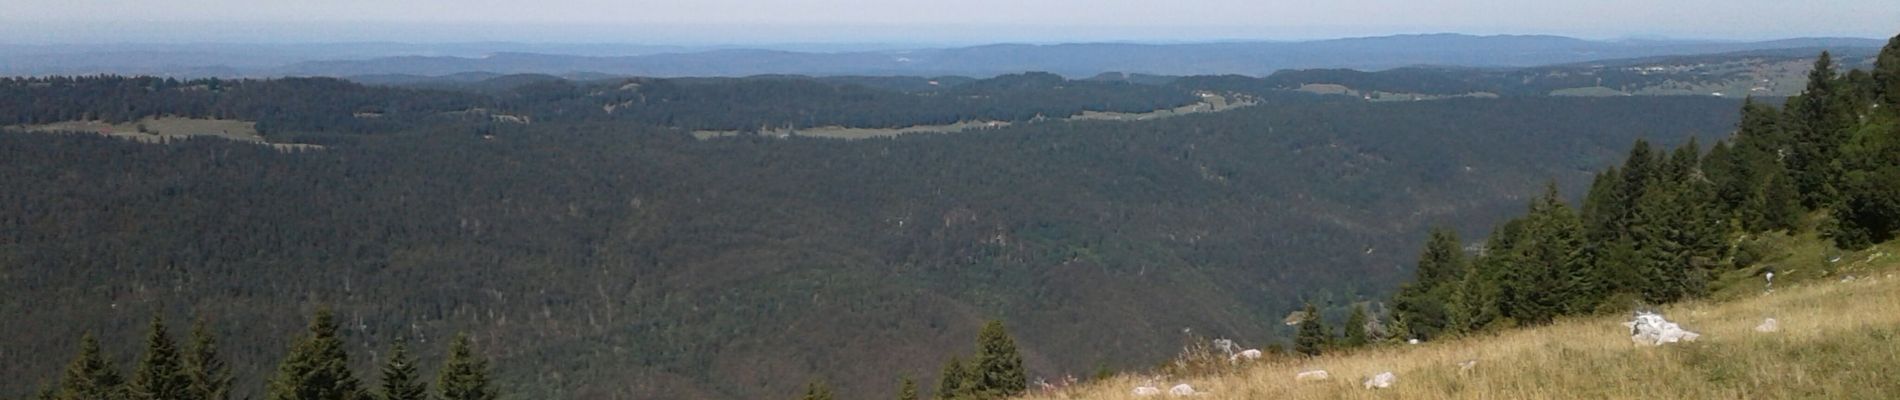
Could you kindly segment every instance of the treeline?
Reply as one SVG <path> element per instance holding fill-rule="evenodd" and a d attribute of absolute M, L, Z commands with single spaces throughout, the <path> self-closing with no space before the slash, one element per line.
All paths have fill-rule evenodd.
<path fill-rule="evenodd" d="M 0 125 L 26 125 L 68 121 L 131 122 L 147 117 L 170 116 L 245 120 L 257 122 L 259 132 L 276 140 L 289 141 L 297 134 L 343 133 L 348 134 L 386 133 L 463 119 L 464 115 L 444 114 L 482 107 L 490 101 L 478 95 L 444 91 L 365 86 L 331 78 L 293 78 L 258 80 L 191 79 L 103 76 L 0 78 L 0 121 Z"/>
<path fill-rule="evenodd" d="M 504 76 L 481 82 L 465 83 L 472 90 L 427 89 L 363 85 L 332 78 L 300 78 L 236 80 L 106 76 L 23 78 L 0 78 L 0 125 L 28 125 L 67 121 L 96 120 L 118 123 L 160 116 L 254 120 L 260 132 L 275 141 L 332 145 L 352 139 L 348 135 L 383 134 L 448 123 L 482 122 L 503 114 L 521 122 L 623 122 L 696 130 L 758 130 L 764 128 L 836 126 L 882 128 L 948 124 L 964 121 L 1026 121 L 1040 117 L 1061 118 L 1087 111 L 1144 112 L 1187 105 L 1200 100 L 1192 91 L 1176 87 L 1115 81 L 1070 80 L 1048 73 L 1025 73 L 972 81 L 955 80 L 928 90 L 882 89 L 864 85 L 901 86 L 913 81 L 783 76 L 724 78 L 637 79 L 577 82 L 544 76 Z"/>
<path fill-rule="evenodd" d="M 1431 338 L 1512 326 L 1545 324 L 1560 316 L 1623 310 L 1636 305 L 1655 305 L 1707 295 L 1713 278 L 1730 269 L 1749 266 L 1760 256 L 1735 235 L 1802 229 L 1804 216 L 1818 212 L 1827 215 L 1814 229 L 1843 249 L 1857 249 L 1893 239 L 1900 230 L 1900 111 L 1900 36 L 1884 48 L 1873 71 L 1836 72 L 1828 52 L 1817 58 L 1806 91 L 1779 108 L 1754 102 L 1744 104 L 1739 128 L 1732 138 L 1715 143 L 1706 153 L 1694 142 L 1666 151 L 1639 140 L 1622 165 L 1599 173 L 1577 209 L 1566 203 L 1553 186 L 1530 204 L 1528 214 L 1499 225 L 1473 256 L 1468 257 L 1455 233 L 1445 229 L 1433 232 L 1420 256 L 1414 281 L 1402 286 L 1391 300 L 1396 320 L 1410 337 Z"/>
<path fill-rule="evenodd" d="M 1751 78 L 1747 68 L 1736 68 L 1689 71 L 1659 71 L 1641 70 L 1637 64 L 1607 65 L 1572 65 L 1514 69 L 1486 69 L 1431 67 L 1409 67 L 1378 71 L 1363 71 L 1347 69 L 1312 69 L 1279 71 L 1258 80 L 1262 85 L 1279 90 L 1293 90 L 1307 84 L 1338 84 L 1363 92 L 1375 91 L 1435 95 L 1455 95 L 1484 92 L 1505 96 L 1544 96 L 1561 89 L 1600 87 L 1629 91 L 1650 87 L 1690 84 L 1722 84 Z M 1679 60 L 1658 60 L 1654 63 L 1691 64 L 1717 63 L 1746 60 L 1739 55 L 1726 58 L 1704 57 L 1684 57 Z M 1752 58 L 1764 62 L 1795 61 L 1806 57 L 1766 55 Z M 1853 50 L 1854 55 L 1842 61 L 1866 62 L 1873 54 Z M 1845 78 L 1851 81 L 1867 81 L 1872 76 L 1864 71 L 1857 75 L 1851 72 Z"/>
<path fill-rule="evenodd" d="M 933 399 L 940 400 L 996 400 L 1023 395 L 1028 389 L 1028 373 L 1014 339 L 1009 335 L 1001 320 L 991 320 L 982 328 L 977 339 L 975 353 L 966 360 L 954 354 L 943 366 Z M 835 396 L 827 383 L 821 380 L 810 382 L 800 400 L 832 400 Z M 896 396 L 897 400 L 918 400 L 922 398 L 916 381 L 907 374 L 900 379 Z"/>
<path fill-rule="evenodd" d="M 625 121 L 695 130 L 755 130 L 790 127 L 797 128 L 832 126 L 883 128 L 950 124 L 965 121 L 1025 121 L 1037 118 L 1061 118 L 1087 111 L 1144 112 L 1187 105 L 1200 100 L 1192 91 L 1166 86 L 1110 81 L 1069 80 L 1049 73 L 1023 73 L 948 85 L 933 90 L 903 91 L 879 89 L 854 83 L 860 80 L 819 79 L 791 76 L 726 78 L 634 79 L 604 83 L 580 83 L 565 81 L 544 81 L 521 86 L 499 98 L 506 108 L 520 110 L 539 117 L 569 121 Z"/>
<path fill-rule="evenodd" d="M 439 367 L 433 392 L 419 371 L 419 362 L 408 353 L 406 342 L 399 340 L 392 344 L 386 361 L 381 366 L 378 385 L 372 388 L 355 377 L 333 313 L 326 308 L 319 308 L 304 333 L 297 338 L 264 388 L 266 400 L 496 400 L 499 392 L 490 379 L 487 359 L 475 353 L 470 338 L 459 334 L 452 341 L 445 360 Z M 187 347 L 181 349 L 169 333 L 162 317 L 154 317 L 149 326 L 143 351 L 130 375 L 124 375 L 105 353 L 97 338 L 89 333 L 81 338 L 79 351 L 56 382 L 43 385 L 33 400 L 227 400 L 234 397 L 234 373 L 219 350 L 219 342 L 201 319 L 192 326 Z"/>

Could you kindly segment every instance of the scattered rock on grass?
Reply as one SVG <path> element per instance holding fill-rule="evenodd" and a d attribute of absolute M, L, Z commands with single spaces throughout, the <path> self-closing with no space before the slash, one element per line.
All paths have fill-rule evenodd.
<path fill-rule="evenodd" d="M 1296 381 L 1322 381 L 1330 379 L 1330 376 L 1328 372 L 1324 370 L 1313 370 L 1309 371 L 1305 371 L 1301 372 L 1296 375 Z"/>
<path fill-rule="evenodd" d="M 1768 333 L 1778 332 L 1779 328 L 1778 321 L 1774 318 L 1767 318 L 1766 320 L 1754 328 L 1755 332 Z"/>
<path fill-rule="evenodd" d="M 1172 396 L 1195 396 L 1200 394 L 1191 385 L 1183 383 L 1173 386 L 1169 391 Z"/>
<path fill-rule="evenodd" d="M 1376 375 L 1368 379 L 1364 383 L 1365 389 L 1382 389 L 1389 388 L 1395 384 L 1397 379 L 1395 374 L 1388 371 Z"/>
<path fill-rule="evenodd" d="M 1681 342 L 1693 342 L 1699 338 L 1699 334 L 1682 329 L 1679 325 L 1668 321 L 1659 314 L 1647 312 L 1639 312 L 1633 321 L 1623 324 L 1631 328 L 1631 340 L 1639 344 L 1648 345 L 1658 345 Z"/>

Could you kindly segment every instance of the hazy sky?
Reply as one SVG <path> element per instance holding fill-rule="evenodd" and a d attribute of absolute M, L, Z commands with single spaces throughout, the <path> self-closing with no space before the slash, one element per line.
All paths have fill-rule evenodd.
<path fill-rule="evenodd" d="M 1044 42 L 1086 40 L 1177 41 L 1240 39 L 1303 39 L 1408 33 L 1553 34 L 1593 38 L 1665 37 L 1719 39 L 1755 39 L 1806 36 L 1889 37 L 1900 31 L 1900 5 L 1894 0 L 1574 0 L 1551 1 L 1499 0 L 1178 0 L 813 0 L 791 1 L 733 0 L 626 1 L 566 0 L 8 0 L 0 17 L 0 43 L 144 42 L 473 41 L 572 42 L 617 42 L 661 44 L 828 42 L 912 42 L 963 43 L 1009 41 Z"/>

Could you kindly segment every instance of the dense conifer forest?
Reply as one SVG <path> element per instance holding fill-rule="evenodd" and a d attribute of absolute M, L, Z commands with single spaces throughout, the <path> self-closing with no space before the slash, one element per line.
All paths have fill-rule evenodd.
<path fill-rule="evenodd" d="M 16 321 L 0 328 L 0 351 L 19 362 L 0 366 L 0 397 L 98 398 L 173 390 L 278 399 L 444 396 L 451 398 L 827 398 L 934 392 L 940 398 L 991 398 L 1021 392 L 1032 377 L 1145 367 L 1178 351 L 1182 328 L 1316 353 L 1336 344 L 1326 319 L 1384 320 L 1421 339 L 1545 322 L 1560 316 L 1674 301 L 1708 292 L 1707 278 L 1748 258 L 1746 233 L 1815 225 L 1848 248 L 1893 238 L 1900 171 L 1895 115 L 1900 50 L 1888 50 L 1871 74 L 1818 68 L 1808 93 L 1777 105 L 1699 97 L 1463 99 L 1386 103 L 1278 92 L 1261 79 L 1197 76 L 1154 84 L 1022 74 L 913 92 L 793 77 L 699 80 L 535 81 L 498 91 L 378 87 L 320 78 L 230 81 L 113 77 L 8 79 L 0 83 L 0 118 L 26 125 L 71 120 L 129 121 L 161 115 L 252 120 L 271 140 L 325 144 L 324 150 L 289 151 L 214 138 L 149 144 L 85 134 L 0 132 L 0 188 L 0 214 L 0 313 Z M 1196 102 L 1195 91 L 1252 93 L 1261 106 L 1149 121 L 1043 121 L 978 132 L 860 140 L 742 136 L 700 141 L 687 131 L 790 125 L 898 126 L 984 119 L 1023 121 L 1084 111 L 1143 111 Z M 1364 323 L 1345 323 L 1338 344 L 1374 342 Z M 194 321 L 187 345 L 172 344 L 166 317 Z M 1297 331 L 1281 326 L 1279 315 L 1316 302 Z M 1346 306 L 1390 294 L 1390 312 Z M 1462 239 L 1497 225 L 1474 255 Z"/>
<path fill-rule="evenodd" d="M 1716 276 L 1754 265 L 1762 258 L 1757 237 L 1764 232 L 1815 230 L 1842 249 L 1853 250 L 1894 239 L 1900 228 L 1900 125 L 1900 36 L 1883 50 L 1873 70 L 1839 71 L 1825 52 L 1815 62 L 1805 91 L 1779 107 L 1752 102 L 1742 105 L 1739 130 L 1705 150 L 1693 141 L 1670 150 L 1638 140 L 1622 165 L 1598 173 L 1577 208 L 1570 205 L 1554 186 L 1530 204 L 1528 214 L 1499 224 L 1472 258 L 1466 256 L 1455 231 L 1434 230 L 1418 260 L 1413 282 L 1402 285 L 1392 300 L 1397 321 L 1408 329 L 1400 337 L 1429 338 L 1548 323 L 1557 317 L 1644 308 L 1707 295 Z M 1745 272 L 1759 275 L 1775 272 L 1771 267 Z"/>

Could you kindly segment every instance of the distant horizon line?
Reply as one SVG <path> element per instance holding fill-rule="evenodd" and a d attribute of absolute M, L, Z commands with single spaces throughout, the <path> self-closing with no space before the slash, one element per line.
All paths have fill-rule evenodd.
<path fill-rule="evenodd" d="M 1634 42 L 1751 43 L 1803 40 L 1882 40 L 1887 38 L 1844 35 L 1771 36 L 1756 38 L 1731 38 L 1633 34 L 1607 37 L 1595 37 L 1545 33 L 1467 33 L 1455 31 L 1332 36 L 1303 38 L 1209 38 L 1175 39 L 1165 38 L 1135 39 L 967 40 L 835 40 L 747 41 L 676 41 L 672 42 L 616 41 L 529 40 L 406 41 L 393 39 L 291 40 L 149 40 L 45 42 L 0 41 L 0 46 L 43 47 L 66 46 L 332 46 L 355 45 L 442 46 L 514 45 L 525 46 L 615 46 L 664 48 L 735 49 L 812 46 L 863 46 L 878 47 L 917 46 L 909 49 L 1003 45 L 1067 45 L 1090 44 L 1177 45 L 1247 43 L 1304 43 L 1364 39 L 1445 36 L 1481 38 L 1552 38 L 1604 43 Z"/>

